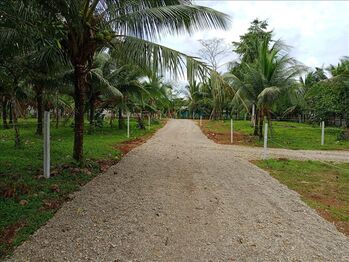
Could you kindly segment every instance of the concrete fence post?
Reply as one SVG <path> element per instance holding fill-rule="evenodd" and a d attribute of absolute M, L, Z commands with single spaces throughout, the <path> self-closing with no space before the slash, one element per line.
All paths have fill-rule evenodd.
<path fill-rule="evenodd" d="M 268 157 L 267 145 L 268 141 L 268 123 L 265 123 L 264 136 L 264 147 L 263 158 L 265 161 Z"/>
<path fill-rule="evenodd" d="M 127 115 L 127 136 L 129 139 L 130 135 L 130 112 L 128 112 Z"/>
<path fill-rule="evenodd" d="M 231 126 L 230 130 L 231 136 L 230 135 L 231 144 L 233 144 L 233 119 L 231 119 Z"/>
<path fill-rule="evenodd" d="M 50 112 L 45 110 L 44 115 L 44 152 L 43 163 L 44 177 L 46 178 L 50 178 Z"/>
<path fill-rule="evenodd" d="M 253 104 L 252 107 L 252 111 L 251 120 L 254 127 L 255 127 L 256 123 L 255 118 L 255 104 Z"/>
<path fill-rule="evenodd" d="M 323 120 L 321 123 L 321 130 L 322 128 L 321 133 L 321 145 L 324 145 L 325 139 L 325 123 Z"/>
<path fill-rule="evenodd" d="M 148 115 L 148 128 L 150 131 L 151 127 L 151 117 L 149 113 Z"/>
<path fill-rule="evenodd" d="M 202 116 L 200 116 L 200 126 L 202 126 Z"/>

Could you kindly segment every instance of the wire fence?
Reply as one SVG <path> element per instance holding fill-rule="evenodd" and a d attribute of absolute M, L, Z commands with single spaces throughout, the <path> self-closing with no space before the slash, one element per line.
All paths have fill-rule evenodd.
<path fill-rule="evenodd" d="M 268 132 L 268 124 L 265 124 L 264 130 L 264 146 L 263 159 L 267 161 L 269 153 L 268 143 L 272 143 L 273 145 L 277 145 L 278 147 L 279 148 L 287 150 L 295 150 L 291 148 L 286 146 L 285 145 L 285 140 L 281 141 L 277 138 L 269 133 Z M 332 168 L 338 169 L 347 172 L 349 172 L 349 168 L 346 168 L 342 166 L 333 164 L 333 162 L 329 161 L 324 161 L 320 159 L 309 156 L 305 153 L 303 155 L 302 153 L 302 158 L 306 159 L 310 161 L 316 161 L 328 166 Z M 320 130 L 322 130 L 321 135 L 321 143 L 322 147 L 324 145 L 325 133 L 325 126 L 323 121 L 320 125 L 321 126 Z M 346 162 L 349 162 L 349 151 L 348 152 L 348 161 Z M 349 144 L 348 142 L 348 147 L 347 149 L 349 150 Z"/>
<path fill-rule="evenodd" d="M 344 168 L 340 166 L 332 164 L 332 163 L 328 161 L 324 161 L 319 159 L 314 160 L 314 159 L 310 157 L 305 154 L 303 154 L 302 157 L 303 157 L 310 161 L 317 161 L 322 163 L 328 166 L 333 167 L 337 169 L 342 169 L 340 170 L 348 171 L 349 173 L 349 169 L 348 168 Z M 280 146 L 280 148 L 288 150 L 293 150 L 289 148 L 288 148 L 281 144 L 277 142 L 276 141 L 275 139 L 271 138 L 270 141 L 271 141 L 279 146 Z M 349 151 L 348 153 L 348 162 L 349 160 Z"/>

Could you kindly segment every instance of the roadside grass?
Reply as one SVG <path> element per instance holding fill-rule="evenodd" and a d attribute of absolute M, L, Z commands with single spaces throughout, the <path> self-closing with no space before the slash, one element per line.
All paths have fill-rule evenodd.
<path fill-rule="evenodd" d="M 69 126 L 56 128 L 51 123 L 51 158 L 52 176 L 49 180 L 42 177 L 43 142 L 41 137 L 35 135 L 35 120 L 23 120 L 19 122 L 22 145 L 18 150 L 14 148 L 13 130 L 0 130 L 0 259 L 12 253 L 13 249 L 25 240 L 41 226 L 49 220 L 60 207 L 62 203 L 71 199 L 71 193 L 77 190 L 100 173 L 105 171 L 109 166 L 116 163 L 123 153 L 116 147 L 124 142 L 149 136 L 162 126 L 162 123 L 154 122 L 149 130 L 140 130 L 136 128 L 136 122 L 131 120 L 131 138 L 126 138 L 126 130 L 120 130 L 116 127 L 111 128 L 107 123 L 101 128 L 96 128 L 92 134 L 85 134 L 84 141 L 84 149 L 86 160 L 85 167 L 78 167 L 72 159 L 73 137 L 73 128 Z"/>
<path fill-rule="evenodd" d="M 325 130 L 325 145 L 321 146 L 321 128 L 318 126 L 313 126 L 309 124 L 302 123 L 274 121 L 272 125 L 271 133 L 269 127 L 269 135 L 268 146 L 275 148 L 323 150 L 349 150 L 349 141 L 339 140 L 338 138 L 342 130 L 341 128 L 327 127 Z M 213 121 L 203 121 L 202 131 L 211 139 L 212 139 L 218 143 L 226 144 L 230 144 L 230 120 L 215 120 Z M 236 120 L 234 122 L 234 143 L 236 144 L 256 146 L 263 146 L 263 142 L 253 136 L 253 129 L 250 124 L 250 121 Z"/>
<path fill-rule="evenodd" d="M 267 171 L 275 178 L 283 184 L 300 194 L 303 201 L 316 210 L 322 217 L 335 224 L 338 230 L 349 236 L 349 164 L 335 164 L 329 165 L 315 161 L 280 160 L 275 160 L 253 161 L 254 164 Z"/>

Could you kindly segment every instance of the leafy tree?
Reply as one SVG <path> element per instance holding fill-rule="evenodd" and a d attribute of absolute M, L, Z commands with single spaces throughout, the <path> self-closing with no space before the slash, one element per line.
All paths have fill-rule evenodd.
<path fill-rule="evenodd" d="M 231 43 L 233 44 L 233 51 L 238 54 L 241 62 L 244 63 L 253 63 L 257 59 L 260 46 L 260 43 L 265 41 L 270 42 L 272 38 L 272 31 L 267 30 L 268 25 L 267 21 L 263 20 L 256 19 L 252 21 L 247 33 L 241 36 L 240 37 L 240 41 Z"/>
<path fill-rule="evenodd" d="M 130 0 L 123 1 L 119 0 L 104 1 L 98 0 L 64 0 L 60 1 L 50 0 L 31 2 L 30 7 L 25 0 L 15 2 L 22 7 L 18 9 L 6 8 L 3 14 L 7 19 L 23 24 L 25 22 L 18 19 L 24 11 L 26 17 L 35 17 L 30 24 L 25 26 L 35 28 L 37 32 L 49 32 L 50 38 L 42 38 L 48 41 L 50 46 L 62 51 L 74 68 L 74 99 L 75 103 L 74 142 L 73 156 L 79 163 L 83 158 L 84 108 L 85 104 L 86 82 L 92 66 L 95 52 L 104 47 L 115 48 L 125 59 L 142 67 L 157 70 L 167 69 L 168 71 L 176 74 L 180 73 L 183 65 L 187 66 L 188 77 L 192 78 L 197 72 L 202 72 L 206 70 L 204 65 L 193 58 L 176 51 L 152 42 L 165 33 L 172 34 L 186 32 L 192 33 L 194 30 L 210 28 L 226 28 L 228 20 L 226 16 L 209 8 L 196 6 L 187 0 L 165 0 L 161 1 L 143 0 L 136 1 Z M 3 7 L 11 6 L 13 1 L 7 0 Z"/>
<path fill-rule="evenodd" d="M 256 126 L 254 134 L 262 138 L 263 118 L 266 117 L 271 124 L 271 111 L 276 102 L 280 97 L 280 95 L 296 84 L 296 77 L 300 75 L 305 68 L 299 64 L 296 60 L 288 55 L 283 47 L 282 43 L 278 42 L 273 43 L 271 47 L 269 47 L 270 40 L 265 40 L 260 43 L 257 57 L 254 63 L 241 63 L 241 73 L 240 77 L 232 74 L 227 74 L 226 78 L 231 84 L 235 88 L 236 94 L 234 99 L 236 103 L 241 103 L 241 100 L 250 105 L 256 105 Z"/>

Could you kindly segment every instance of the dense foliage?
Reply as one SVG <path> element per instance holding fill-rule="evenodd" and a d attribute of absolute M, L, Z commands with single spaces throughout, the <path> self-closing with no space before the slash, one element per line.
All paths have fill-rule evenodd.
<path fill-rule="evenodd" d="M 140 127 L 143 127 L 141 114 L 145 111 L 168 113 L 172 111 L 170 102 L 171 92 L 169 86 L 162 84 L 159 75 L 165 72 L 174 75 L 186 74 L 189 80 L 209 73 L 210 69 L 205 64 L 192 57 L 155 43 L 163 34 L 191 33 L 196 30 L 208 28 L 226 28 L 229 21 L 227 16 L 209 8 L 194 5 L 188 0 L 163 0 L 159 1 L 147 0 L 113 0 L 109 1 L 95 0 L 10 0 L 0 2 L 0 36 L 1 44 L 0 53 L 2 58 L 0 62 L 0 94 L 2 99 L 3 127 L 8 128 L 8 114 L 15 133 L 16 146 L 20 146 L 20 131 L 16 124 L 19 114 L 31 106 L 36 109 L 38 121 L 37 134 L 41 135 L 43 110 L 55 110 L 57 117 L 61 111 L 63 116 L 74 114 L 74 159 L 81 163 L 83 159 L 83 145 L 85 112 L 88 108 L 91 131 L 95 121 L 96 106 L 113 111 L 118 109 L 120 119 L 127 110 L 139 114 Z M 66 102 L 67 107 L 58 101 Z"/>
<path fill-rule="evenodd" d="M 215 119 L 234 116 L 238 118 L 246 117 L 247 114 L 251 116 L 251 123 L 254 128 L 254 134 L 262 137 L 263 123 L 266 118 L 271 126 L 271 119 L 288 120 L 303 122 L 318 123 L 325 120 L 327 124 L 349 127 L 349 105 L 348 101 L 349 93 L 349 58 L 344 58 L 336 65 L 332 65 L 328 68 L 317 68 L 313 71 L 293 58 L 289 54 L 289 47 L 281 41 L 273 39 L 273 32 L 268 30 L 267 22 L 256 19 L 251 24 L 246 34 L 240 36 L 240 41 L 232 42 L 232 51 L 238 55 L 239 59 L 230 63 L 228 71 L 217 80 L 217 76 L 209 78 L 202 82 L 192 82 L 187 87 L 189 110 L 191 115 L 200 114 Z"/>

